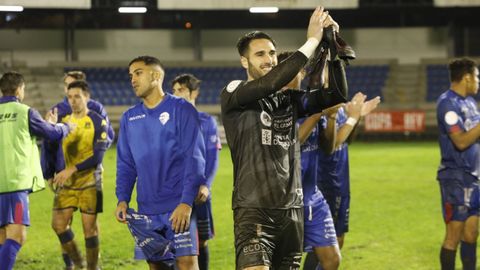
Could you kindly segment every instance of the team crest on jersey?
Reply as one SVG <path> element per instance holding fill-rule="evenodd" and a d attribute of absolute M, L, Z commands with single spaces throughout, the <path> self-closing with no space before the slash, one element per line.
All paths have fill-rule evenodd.
<path fill-rule="evenodd" d="M 217 141 L 217 135 L 212 135 L 210 136 L 210 140 L 213 144 L 214 143 Z"/>
<path fill-rule="evenodd" d="M 164 112 L 160 114 L 159 119 L 162 124 L 163 125 L 164 125 L 168 122 L 169 118 L 169 114 L 168 112 Z"/>
<path fill-rule="evenodd" d="M 243 81 L 239 80 L 235 80 L 233 81 L 232 81 L 227 85 L 226 90 L 230 93 L 231 93 L 236 90 L 236 89 L 240 84 Z"/>
<path fill-rule="evenodd" d="M 272 120 L 271 116 L 267 113 L 268 112 L 262 111 L 260 115 L 260 119 L 263 125 L 268 126 L 266 127 L 270 127 L 272 124 Z"/>
<path fill-rule="evenodd" d="M 102 126 L 106 126 L 107 124 L 106 120 L 102 120 L 101 125 Z"/>
<path fill-rule="evenodd" d="M 91 123 L 87 122 L 87 124 L 86 122 L 84 128 L 86 129 L 90 129 L 91 127 Z"/>
<path fill-rule="evenodd" d="M 107 136 L 106 132 L 102 132 L 101 135 L 101 139 L 106 139 L 107 137 Z"/>
<path fill-rule="evenodd" d="M 445 115 L 445 121 L 449 126 L 457 124 L 459 118 L 456 112 L 452 111 L 448 111 Z"/>

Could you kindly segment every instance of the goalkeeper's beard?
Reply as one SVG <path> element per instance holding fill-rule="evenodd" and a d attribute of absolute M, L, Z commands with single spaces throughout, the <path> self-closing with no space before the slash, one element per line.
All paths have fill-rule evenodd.
<path fill-rule="evenodd" d="M 248 72 L 251 78 L 256 79 L 260 78 L 267 74 L 270 70 L 271 72 L 272 65 L 261 65 L 259 69 L 254 66 L 249 62 L 248 67 Z M 267 70 L 265 70 L 261 68 L 270 68 Z"/>

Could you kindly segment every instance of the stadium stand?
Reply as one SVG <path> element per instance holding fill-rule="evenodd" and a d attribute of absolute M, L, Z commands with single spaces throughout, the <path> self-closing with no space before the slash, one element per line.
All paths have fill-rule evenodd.
<path fill-rule="evenodd" d="M 64 70 L 81 70 L 85 72 L 92 88 L 92 94 L 93 98 L 98 100 L 108 106 L 114 106 L 131 105 L 139 101 L 132 91 L 127 68 L 111 67 L 103 67 L 99 68 L 93 67 L 69 67 Z M 240 67 L 172 67 L 166 69 L 166 73 L 163 88 L 171 93 L 170 81 L 176 76 L 183 73 L 192 73 L 203 81 L 201 89 L 202 93 L 198 100 L 199 104 L 219 104 L 219 92 L 229 81 L 239 79 L 245 79 L 245 71 Z"/>
<path fill-rule="evenodd" d="M 448 70 L 446 64 L 441 65 L 439 64 L 432 64 L 426 66 L 427 85 L 427 89 L 426 102 L 435 102 L 440 95 L 442 93 L 450 86 Z"/>
<path fill-rule="evenodd" d="M 64 71 L 75 70 L 81 70 L 85 72 L 92 89 L 92 97 L 98 100 L 108 106 L 115 106 L 132 105 L 138 101 L 131 88 L 128 72 L 128 68 L 112 67 L 67 67 Z M 183 73 L 189 73 L 193 74 L 202 80 L 201 94 L 198 99 L 198 104 L 219 104 L 220 100 L 219 94 L 222 88 L 231 81 L 240 79 L 244 80 L 246 76 L 243 68 L 239 67 L 217 67 L 166 67 L 166 74 L 163 87 L 171 93 L 170 81 L 176 76 Z M 382 90 L 388 77 L 389 68 L 388 65 L 363 65 L 359 66 L 347 66 L 347 79 L 349 83 L 351 96 L 359 91 L 363 91 L 369 96 L 383 96 Z"/>

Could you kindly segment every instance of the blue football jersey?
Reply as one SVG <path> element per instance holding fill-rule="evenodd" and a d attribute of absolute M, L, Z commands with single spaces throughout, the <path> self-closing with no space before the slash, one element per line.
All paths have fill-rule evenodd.
<path fill-rule="evenodd" d="M 216 171 L 218 167 L 218 161 L 219 151 L 221 148 L 221 143 L 218 134 L 217 124 L 214 118 L 210 115 L 204 112 L 199 112 L 199 117 L 201 129 L 205 145 L 205 169 L 206 185 L 210 188 L 215 176 Z"/>
<path fill-rule="evenodd" d="M 347 142 L 344 142 L 331 154 L 319 149 L 318 154 L 318 160 L 319 164 L 317 172 L 318 172 L 318 185 L 323 193 L 327 192 L 342 195 L 348 195 L 350 191 L 349 182 L 349 169 L 348 146 Z M 337 131 L 347 122 L 348 117 L 344 109 L 340 108 L 337 113 L 336 126 Z M 326 117 L 323 116 L 319 124 L 323 131 L 326 127 L 327 123 Z"/>
<path fill-rule="evenodd" d="M 144 106 L 143 102 L 132 107 L 123 114 L 121 119 L 119 136 L 117 146 L 117 161 L 116 194 L 119 201 L 130 202 L 133 189 L 136 183 L 138 209 L 139 213 L 149 215 L 162 214 L 174 210 L 179 203 L 184 203 L 192 205 L 200 184 L 205 183 L 204 141 L 200 131 L 200 123 L 198 117 L 198 113 L 192 105 L 183 99 L 175 97 L 166 93 L 161 103 L 154 108 L 150 109 Z"/>
<path fill-rule="evenodd" d="M 304 197 L 303 198 L 304 205 L 307 206 L 315 205 L 316 202 L 323 199 L 323 196 L 317 186 L 318 176 L 317 172 L 317 168 L 319 165 L 317 152 L 319 148 L 319 130 L 318 125 L 315 127 L 310 135 L 301 146 L 301 174 L 303 193 Z M 297 125 L 301 125 L 305 121 L 305 117 L 297 121 Z"/>
<path fill-rule="evenodd" d="M 437 101 L 437 119 L 439 130 L 439 141 L 441 152 L 441 162 L 437 174 L 437 179 L 441 181 L 448 180 L 461 180 L 467 183 L 479 180 L 480 164 L 479 156 L 480 146 L 478 141 L 471 145 L 466 149 L 462 151 L 458 150 L 449 136 L 449 134 L 461 131 L 466 132 L 480 123 L 480 115 L 475 101 L 471 96 L 463 97 L 451 90 L 448 90 L 441 95 Z"/>

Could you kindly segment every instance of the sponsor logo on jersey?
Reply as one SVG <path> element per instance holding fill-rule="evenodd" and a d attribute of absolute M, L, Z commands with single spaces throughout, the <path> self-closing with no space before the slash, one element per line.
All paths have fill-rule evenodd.
<path fill-rule="evenodd" d="M 276 118 L 275 118 L 273 122 L 273 126 L 274 130 L 279 131 L 289 131 L 292 127 L 294 123 L 293 122 L 293 116 L 291 115 L 286 115 L 288 116 L 284 116 Z"/>
<path fill-rule="evenodd" d="M 233 93 L 231 92 L 235 91 L 242 81 L 240 80 L 236 80 L 232 81 L 227 85 L 226 89 L 229 93 Z"/>
<path fill-rule="evenodd" d="M 265 145 L 272 145 L 272 130 L 262 129 L 261 133 L 262 140 L 262 144 Z"/>
<path fill-rule="evenodd" d="M 271 127 L 272 123 L 272 118 L 267 112 L 263 111 L 260 114 L 260 119 L 263 125 L 268 126 L 266 127 Z"/>
<path fill-rule="evenodd" d="M 106 126 L 107 124 L 106 120 L 102 120 L 101 122 L 101 126 Z"/>
<path fill-rule="evenodd" d="M 3 113 L 1 114 L 0 115 L 0 122 L 9 121 L 16 121 L 17 115 L 17 113 Z"/>
<path fill-rule="evenodd" d="M 264 249 L 264 247 L 259 243 L 255 243 L 257 244 L 251 244 L 244 246 L 242 251 L 245 256 L 251 255 L 253 254 L 262 252 Z"/>
<path fill-rule="evenodd" d="M 282 147 L 286 150 L 292 145 L 293 145 L 296 143 L 296 139 L 291 139 L 289 135 L 287 134 L 281 135 L 283 134 L 275 134 L 273 137 L 273 143 L 274 145 L 278 145 Z"/>
<path fill-rule="evenodd" d="M 144 114 L 139 115 L 133 116 L 129 118 L 129 121 L 133 121 L 145 118 L 147 116 Z"/>
<path fill-rule="evenodd" d="M 217 142 L 217 135 L 211 135 L 210 138 L 210 142 L 213 143 Z"/>
<path fill-rule="evenodd" d="M 164 125 L 169 121 L 169 113 L 167 112 L 162 112 L 159 117 L 159 119 L 163 126 Z"/>

